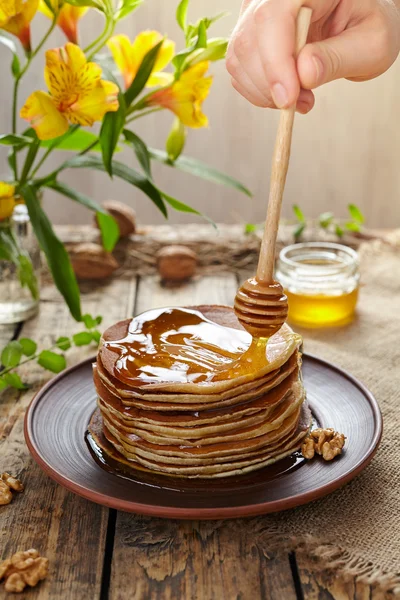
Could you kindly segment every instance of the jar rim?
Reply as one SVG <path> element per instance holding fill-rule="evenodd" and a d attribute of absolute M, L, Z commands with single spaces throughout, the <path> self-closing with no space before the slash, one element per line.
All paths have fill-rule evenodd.
<path fill-rule="evenodd" d="M 313 250 L 318 249 L 322 251 L 327 250 L 339 252 L 339 251 L 347 255 L 352 260 L 346 265 L 354 264 L 358 265 L 358 253 L 350 247 L 332 242 L 304 242 L 302 243 L 292 244 L 282 249 L 279 254 L 279 259 L 283 265 L 291 267 L 296 267 L 299 265 L 299 261 L 288 257 L 287 255 L 292 251 Z M 330 270 L 334 271 L 338 269 L 338 264 L 333 264 L 331 265 L 324 265 L 324 270 Z M 315 269 L 315 265 L 309 265 L 303 264 L 302 267 L 311 270 Z"/>

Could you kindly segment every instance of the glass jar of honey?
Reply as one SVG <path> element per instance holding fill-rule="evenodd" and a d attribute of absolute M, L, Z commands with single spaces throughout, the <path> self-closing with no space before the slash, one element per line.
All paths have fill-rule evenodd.
<path fill-rule="evenodd" d="M 353 319 L 358 297 L 359 283 L 360 278 L 358 256 L 354 250 L 348 247 L 333 243 L 308 242 L 296 244 L 285 247 L 280 253 L 276 274 L 276 278 L 282 285 L 288 298 L 289 313 L 288 318 L 290 322 L 306 327 L 324 327 L 345 325 Z"/>

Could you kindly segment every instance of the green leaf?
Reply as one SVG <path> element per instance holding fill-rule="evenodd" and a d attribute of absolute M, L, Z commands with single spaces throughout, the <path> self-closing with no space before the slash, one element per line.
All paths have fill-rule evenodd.
<path fill-rule="evenodd" d="M 24 164 L 21 176 L 21 183 L 26 181 L 30 170 L 36 158 L 36 156 L 40 147 L 40 140 L 36 137 L 35 137 L 29 147 L 24 161 Z"/>
<path fill-rule="evenodd" d="M 92 338 L 97 344 L 99 343 L 101 338 L 101 333 L 97 330 L 93 330 L 95 331 L 91 331 Z"/>
<path fill-rule="evenodd" d="M 345 229 L 346 229 L 353 232 L 359 232 L 361 231 L 361 227 L 360 223 L 352 221 L 350 221 L 345 223 Z"/>
<path fill-rule="evenodd" d="M 249 223 L 245 225 L 245 229 L 244 230 L 245 234 L 249 234 L 253 233 L 257 231 L 257 225 Z"/>
<path fill-rule="evenodd" d="M 47 148 L 53 148 L 58 150 L 78 152 L 85 149 L 98 139 L 98 136 L 88 131 L 73 127 L 63 135 L 50 140 L 41 141 L 41 146 Z M 96 151 L 102 151 L 99 143 L 91 149 L 91 152 Z M 74 129 L 72 133 L 70 131 Z"/>
<path fill-rule="evenodd" d="M 149 149 L 149 151 L 151 158 L 163 163 L 168 166 L 177 168 L 180 170 L 202 178 L 206 180 L 233 188 L 245 194 L 250 197 L 252 197 L 252 192 L 237 180 L 191 157 L 181 156 L 172 164 L 166 153 L 157 149 Z"/>
<path fill-rule="evenodd" d="M 46 256 L 47 261 L 55 283 L 66 302 L 73 317 L 79 321 L 81 317 L 79 288 L 76 279 L 68 254 L 63 244 L 57 237 L 47 216 L 42 209 L 36 196 L 36 192 L 34 188 L 27 184 L 21 187 L 21 194 L 24 199 L 27 206 L 31 222 L 41 247 Z"/>
<path fill-rule="evenodd" d="M 293 233 L 294 238 L 296 241 L 300 238 L 306 227 L 306 223 L 302 222 L 296 227 Z"/>
<path fill-rule="evenodd" d="M 92 329 L 96 327 L 96 321 L 91 315 L 87 313 L 82 316 L 82 321 L 87 329 Z"/>
<path fill-rule="evenodd" d="M 122 93 L 119 93 L 119 107 L 117 111 L 113 112 L 109 112 L 104 116 L 99 136 L 104 166 L 111 178 L 112 176 L 112 160 L 121 132 L 125 122 L 126 113 L 124 97 Z"/>
<path fill-rule="evenodd" d="M 83 331 L 73 335 L 72 337 L 73 341 L 76 346 L 82 346 L 90 344 L 92 340 L 92 336 L 90 332 Z"/>
<path fill-rule="evenodd" d="M 68 0 L 68 4 L 79 7 L 88 7 L 95 8 L 101 12 L 105 12 L 105 9 L 106 3 L 100 0 Z"/>
<path fill-rule="evenodd" d="M 28 389 L 28 386 L 24 384 L 23 383 L 20 377 L 17 373 L 13 372 L 11 373 L 7 373 L 2 376 L 7 385 L 20 390 Z"/>
<path fill-rule="evenodd" d="M 166 150 L 169 160 L 173 162 L 180 156 L 184 148 L 186 140 L 186 128 L 181 122 L 179 118 L 175 118 L 171 129 L 166 142 Z"/>
<path fill-rule="evenodd" d="M 23 350 L 21 345 L 18 341 L 14 340 L 8 343 L 3 349 L 1 355 L 1 361 L 2 365 L 6 368 L 13 368 L 19 365 L 22 356 Z"/>
<path fill-rule="evenodd" d="M 293 205 L 293 212 L 300 223 L 304 223 L 305 221 L 305 217 L 302 211 L 298 205 Z"/>
<path fill-rule="evenodd" d="M 12 146 L 17 147 L 22 149 L 24 147 L 32 143 L 32 138 L 23 135 L 11 134 L 0 135 L 0 144 L 3 145 Z"/>
<path fill-rule="evenodd" d="M 0 392 L 8 387 L 8 385 L 4 378 L 1 375 L 0 377 Z"/>
<path fill-rule="evenodd" d="M 121 5 L 116 14 L 116 20 L 118 21 L 124 18 L 135 10 L 142 4 L 144 0 L 123 0 Z"/>
<path fill-rule="evenodd" d="M 142 190 L 154 203 L 159 209 L 166 218 L 167 216 L 167 210 L 162 197 L 159 191 L 149 179 L 126 165 L 117 161 L 113 161 L 113 171 L 114 175 L 126 181 L 132 185 Z M 86 168 L 105 171 L 104 164 L 98 157 L 89 155 L 87 156 L 78 156 L 73 158 L 65 163 L 63 168 Z"/>
<path fill-rule="evenodd" d="M 145 173 L 150 180 L 152 178 L 151 169 L 151 162 L 149 153 L 146 145 L 143 140 L 130 130 L 124 129 L 123 132 L 127 144 L 129 144 L 133 148 L 139 163 L 142 167 Z"/>
<path fill-rule="evenodd" d="M 198 35 L 196 44 L 195 48 L 198 49 L 203 49 L 207 47 L 207 28 L 204 19 L 200 21 L 198 28 Z"/>
<path fill-rule="evenodd" d="M 100 325 L 102 323 L 103 317 L 100 315 L 98 315 L 95 319 L 96 325 Z"/>
<path fill-rule="evenodd" d="M 331 212 L 324 212 L 326 213 L 322 213 L 319 217 L 319 224 L 322 228 L 327 229 L 332 222 L 334 218 L 334 214 Z"/>
<path fill-rule="evenodd" d="M 344 230 L 338 225 L 336 225 L 335 228 L 335 234 L 340 238 L 342 238 L 344 234 Z"/>
<path fill-rule="evenodd" d="M 360 224 L 363 224 L 365 220 L 364 216 L 361 211 L 357 206 L 353 204 L 349 204 L 348 207 L 349 213 L 353 220 Z"/>
<path fill-rule="evenodd" d="M 14 54 L 13 57 L 11 65 L 11 71 L 14 77 L 17 78 L 20 73 L 20 63 L 19 58 L 17 54 Z"/>
<path fill-rule="evenodd" d="M 71 188 L 65 183 L 52 180 L 45 183 L 46 186 L 67 197 L 81 204 L 87 208 L 95 212 L 101 233 L 103 245 L 107 252 L 111 252 L 114 248 L 119 238 L 119 228 L 114 218 L 100 205 L 95 201 L 83 194 Z"/>
<path fill-rule="evenodd" d="M 18 258 L 18 274 L 20 283 L 22 287 L 27 286 L 31 293 L 33 299 L 38 301 L 39 297 L 39 288 L 37 279 L 31 259 L 28 254 L 20 254 Z"/>
<path fill-rule="evenodd" d="M 54 373 L 59 373 L 66 368 L 66 360 L 64 356 L 60 354 L 53 352 L 49 350 L 43 350 L 40 354 L 38 358 L 38 364 L 45 369 L 50 371 Z"/>
<path fill-rule="evenodd" d="M 216 224 L 209 218 L 195 209 L 176 199 L 170 196 L 164 192 L 160 190 L 162 196 L 170 206 L 176 210 L 176 211 L 188 213 L 195 214 L 203 218 L 208 221 L 216 228 Z"/>
<path fill-rule="evenodd" d="M 102 242 L 104 249 L 108 252 L 112 252 L 115 246 L 118 241 L 120 236 L 120 232 L 119 227 L 117 223 L 113 217 L 109 214 L 104 212 L 97 212 L 96 217 L 101 233 L 102 238 Z"/>
<path fill-rule="evenodd" d="M 225 57 L 228 45 L 228 40 L 225 38 L 217 38 L 208 40 L 206 48 L 200 48 L 192 52 L 187 58 L 184 64 L 183 68 L 184 70 L 190 66 L 193 66 L 201 62 L 206 61 L 217 61 L 222 59 Z"/>
<path fill-rule="evenodd" d="M 141 92 L 144 88 L 152 72 L 160 50 L 164 40 L 162 40 L 150 50 L 147 53 L 144 57 L 140 65 L 136 75 L 129 88 L 125 92 L 125 96 L 126 108 L 129 108 L 133 101 Z"/>
<path fill-rule="evenodd" d="M 180 28 L 185 32 L 186 32 L 187 24 L 187 14 L 188 10 L 189 0 L 181 0 L 177 8 L 176 13 L 176 20 Z"/>
<path fill-rule="evenodd" d="M 31 339 L 27 338 L 20 338 L 19 340 L 20 346 L 21 344 L 23 354 L 27 356 L 31 356 L 34 355 L 37 349 L 37 345 L 36 342 Z"/>
<path fill-rule="evenodd" d="M 70 338 L 66 337 L 59 337 L 56 342 L 57 347 L 61 350 L 65 351 L 71 348 L 71 342 Z"/>

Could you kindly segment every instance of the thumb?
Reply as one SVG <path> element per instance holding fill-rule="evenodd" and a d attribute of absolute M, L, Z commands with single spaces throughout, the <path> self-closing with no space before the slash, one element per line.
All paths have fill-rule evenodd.
<path fill-rule="evenodd" d="M 298 57 L 297 67 L 301 86 L 306 89 L 313 89 L 323 84 L 340 78 L 357 79 L 369 79 L 386 70 L 379 64 L 385 61 L 384 50 L 380 48 L 380 41 L 376 36 L 374 40 L 374 32 L 366 34 L 365 27 L 355 27 L 344 31 L 339 35 L 322 41 L 306 45 Z"/>

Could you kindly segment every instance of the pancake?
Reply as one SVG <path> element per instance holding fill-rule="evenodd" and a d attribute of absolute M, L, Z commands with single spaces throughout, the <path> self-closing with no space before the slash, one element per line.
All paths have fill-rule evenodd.
<path fill-rule="evenodd" d="M 180 460 L 178 465 L 171 466 L 171 458 L 165 457 L 160 457 L 156 460 L 147 456 L 140 456 L 141 448 L 132 459 L 127 458 L 118 450 L 119 444 L 105 428 L 99 409 L 93 416 L 89 428 L 92 438 L 103 453 L 121 465 L 142 471 L 173 477 L 198 478 L 207 479 L 233 476 L 242 474 L 266 467 L 277 462 L 299 450 L 303 439 L 310 429 L 311 419 L 311 413 L 306 403 L 304 403 L 294 431 L 282 441 L 281 445 L 271 446 L 269 453 L 247 454 L 232 460 L 223 457 L 219 460 L 215 458 L 202 459 L 200 466 L 186 466 L 192 459 L 185 459 L 185 463 Z"/>
<path fill-rule="evenodd" d="M 280 331 L 268 340 L 255 340 L 241 327 L 230 307 L 201 306 L 187 309 L 168 308 L 149 311 L 133 319 L 121 321 L 104 332 L 93 374 L 98 400 L 98 408 L 89 427 L 89 433 L 104 455 L 119 464 L 168 476 L 194 478 L 226 477 L 260 469 L 289 455 L 299 448 L 310 427 L 311 419 L 301 378 L 300 337 L 285 324 Z"/>

